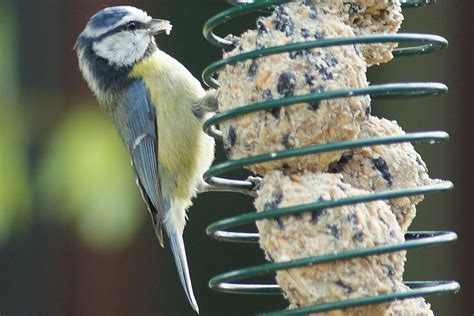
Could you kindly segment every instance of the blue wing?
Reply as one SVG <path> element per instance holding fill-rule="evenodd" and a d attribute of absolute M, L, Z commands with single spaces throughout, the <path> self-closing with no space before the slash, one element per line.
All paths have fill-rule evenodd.
<path fill-rule="evenodd" d="M 139 79 L 135 79 L 118 99 L 116 103 L 111 109 L 109 113 L 129 151 L 132 159 L 132 164 L 135 170 L 137 177 L 137 184 L 150 213 L 155 227 L 155 231 L 161 245 L 163 246 L 162 226 L 164 211 L 159 175 L 158 174 L 158 162 L 157 158 L 158 140 L 156 112 L 155 108 L 150 99 L 148 91 L 143 81 Z"/>
<path fill-rule="evenodd" d="M 165 212 L 164 205 L 169 206 L 169 202 L 163 200 L 158 172 L 159 168 L 157 157 L 158 141 L 157 124 L 155 108 L 151 101 L 146 87 L 142 80 L 136 78 L 128 87 L 108 113 L 114 122 L 131 155 L 134 168 L 137 175 L 137 183 L 150 212 L 159 242 L 163 246 L 162 226 Z M 182 232 L 178 232 L 175 227 L 167 226 L 167 231 L 181 282 L 190 303 L 197 312 L 198 308 L 193 292 L 182 236 Z"/>

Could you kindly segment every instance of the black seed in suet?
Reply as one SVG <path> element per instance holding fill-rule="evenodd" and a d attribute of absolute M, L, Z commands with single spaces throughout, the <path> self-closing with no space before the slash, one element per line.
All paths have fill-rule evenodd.
<path fill-rule="evenodd" d="M 288 134 L 284 134 L 282 138 L 282 143 L 286 149 L 292 148 L 294 147 L 290 142 L 290 133 L 286 133 Z"/>
<path fill-rule="evenodd" d="M 249 67 L 248 72 L 248 76 L 251 78 L 255 76 L 258 69 L 258 63 L 254 60 L 253 60 Z"/>
<path fill-rule="evenodd" d="M 303 57 L 307 52 L 307 50 L 299 50 L 297 51 L 292 51 L 288 53 L 290 59 L 294 59 L 299 57 Z"/>
<path fill-rule="evenodd" d="M 262 100 L 265 101 L 272 100 L 273 98 L 272 91 L 269 89 L 265 89 L 264 91 L 263 89 L 262 96 Z"/>
<path fill-rule="evenodd" d="M 317 17 L 317 11 L 316 7 L 312 1 L 310 0 L 305 0 L 302 4 L 302 5 L 306 5 L 309 8 L 310 12 L 310 18 L 312 19 L 316 19 Z"/>
<path fill-rule="evenodd" d="M 354 2 L 344 2 L 344 5 L 349 14 L 351 14 L 358 13 L 361 9 L 359 5 Z"/>
<path fill-rule="evenodd" d="M 234 146 L 236 142 L 237 137 L 235 127 L 231 125 L 229 128 L 228 134 L 228 138 L 230 147 Z"/>
<path fill-rule="evenodd" d="M 281 217 L 277 217 L 279 218 L 276 218 L 276 220 L 280 228 L 280 229 L 284 229 L 285 227 L 283 219 Z"/>
<path fill-rule="evenodd" d="M 321 31 L 316 31 L 314 34 L 314 38 L 317 39 L 323 39 L 324 37 L 324 33 L 320 32 Z"/>
<path fill-rule="evenodd" d="M 333 67 L 338 64 L 338 60 L 334 57 L 334 55 L 330 53 L 326 53 L 323 59 L 327 64 L 329 67 Z"/>
<path fill-rule="evenodd" d="M 340 280 L 339 280 L 335 282 L 335 284 L 343 288 L 347 295 L 348 294 L 353 292 L 353 291 L 352 287 Z"/>
<path fill-rule="evenodd" d="M 311 35 L 309 30 L 305 28 L 301 28 L 301 30 L 300 31 L 303 38 L 309 38 L 310 36 Z"/>
<path fill-rule="evenodd" d="M 280 115 L 281 107 L 279 107 L 271 109 L 271 113 L 272 115 L 275 119 L 279 119 Z"/>
<path fill-rule="evenodd" d="M 294 90 L 296 86 L 296 79 L 294 75 L 294 74 L 288 72 L 285 72 L 281 73 L 278 79 L 277 88 L 277 92 L 280 94 L 286 96 L 284 97 L 292 96 L 294 92 Z"/>
<path fill-rule="evenodd" d="M 312 211 L 311 218 L 311 223 L 317 223 L 318 219 L 321 215 L 326 213 L 326 210 L 324 209 L 317 209 L 319 210 Z M 321 197 L 320 196 L 317 202 L 321 202 L 325 200 Z"/>
<path fill-rule="evenodd" d="M 339 227 L 338 229 L 337 225 L 333 225 L 328 224 L 326 227 L 330 232 L 333 237 L 337 239 L 340 239 L 341 235 L 339 234 L 341 233 Z"/>
<path fill-rule="evenodd" d="M 352 241 L 358 242 L 362 242 L 363 240 L 364 235 L 362 231 L 360 231 L 354 234 L 352 239 L 354 240 Z"/>
<path fill-rule="evenodd" d="M 343 154 L 339 160 L 339 161 L 331 163 L 327 172 L 332 173 L 337 173 L 341 172 L 345 165 L 352 159 L 353 155 L 351 154 Z"/>
<path fill-rule="evenodd" d="M 392 177 L 390 173 L 387 165 L 385 160 L 381 157 L 379 158 L 373 159 L 371 160 L 374 167 L 381 173 L 383 178 L 388 182 L 389 186 L 393 185 L 392 184 Z"/>
<path fill-rule="evenodd" d="M 346 190 L 346 189 L 342 183 L 338 183 L 337 186 L 341 191 L 345 192 Z"/>
<path fill-rule="evenodd" d="M 295 29 L 294 23 L 290 16 L 285 12 L 284 7 L 278 5 L 275 9 L 275 17 L 273 21 L 276 30 L 280 31 L 285 33 L 285 35 L 289 36 L 293 34 Z"/>
<path fill-rule="evenodd" d="M 349 221 L 352 225 L 357 225 L 359 224 L 359 220 L 357 216 L 355 215 L 357 214 L 351 213 L 347 216 Z"/>
<path fill-rule="evenodd" d="M 390 236 L 393 238 L 396 238 L 396 234 L 392 227 L 381 217 L 379 215 L 378 219 L 388 228 Z"/>
<path fill-rule="evenodd" d="M 266 202 L 263 207 L 264 210 L 273 209 L 277 207 L 281 202 L 283 198 L 283 192 L 281 188 L 276 188 L 272 194 L 272 198 L 271 200 Z"/>
<path fill-rule="evenodd" d="M 308 109 L 312 111 L 317 111 L 319 108 L 321 100 L 313 100 L 309 102 L 308 101 L 309 106 Z M 314 88 L 310 89 L 311 94 L 312 93 L 317 93 L 325 91 L 323 86 L 318 86 L 315 90 Z"/>
<path fill-rule="evenodd" d="M 317 111 L 319 109 L 320 103 L 322 101 L 318 100 L 314 100 L 309 102 L 309 106 L 308 109 L 312 111 Z M 312 93 L 317 91 L 315 90 L 310 92 L 312 92 Z"/>
<path fill-rule="evenodd" d="M 365 116 L 368 117 L 370 116 L 371 112 L 371 107 L 370 105 L 366 107 L 365 112 Z"/>
<path fill-rule="evenodd" d="M 321 210 L 312 211 L 311 216 L 311 223 L 313 223 L 313 224 L 318 222 L 319 217 L 324 214 L 325 214 L 326 211 L 323 209 L 319 209 Z"/>
<path fill-rule="evenodd" d="M 262 93 L 262 100 L 265 101 L 273 100 L 273 98 L 272 91 L 269 89 L 264 89 Z M 267 110 L 266 111 L 271 113 L 272 115 L 275 119 L 279 119 L 281 107 L 276 107 L 278 108 L 274 108 Z"/>
<path fill-rule="evenodd" d="M 277 188 L 273 191 L 272 196 L 272 200 L 269 201 L 264 204 L 263 209 L 265 210 L 277 208 L 283 199 L 283 192 L 281 188 Z M 284 227 L 284 224 L 281 218 L 277 218 L 274 220 L 276 220 L 281 229 L 285 228 Z"/>
<path fill-rule="evenodd" d="M 257 21 L 257 30 L 259 34 L 268 33 L 268 30 L 263 22 L 263 19 L 261 18 L 260 17 Z"/>
<path fill-rule="evenodd" d="M 417 156 L 416 159 L 417 164 L 421 166 L 426 173 L 428 171 L 426 166 L 420 158 L 421 157 Z"/>
<path fill-rule="evenodd" d="M 309 86 L 313 86 L 314 85 L 313 80 L 315 80 L 315 77 L 306 73 L 304 75 L 306 84 Z"/>
<path fill-rule="evenodd" d="M 332 80 L 333 78 L 333 74 L 326 66 L 322 65 L 316 65 L 316 69 L 321 76 L 323 80 L 327 81 L 328 80 Z"/>
<path fill-rule="evenodd" d="M 382 266 L 384 266 L 387 270 L 388 277 L 389 276 L 395 276 L 395 270 L 393 266 L 391 265 L 386 264 L 382 264 Z"/>

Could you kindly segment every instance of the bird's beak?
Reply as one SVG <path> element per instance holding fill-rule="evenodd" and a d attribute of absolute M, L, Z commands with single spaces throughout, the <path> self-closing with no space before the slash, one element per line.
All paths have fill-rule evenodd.
<path fill-rule="evenodd" d="M 169 35 L 172 29 L 172 26 L 170 22 L 166 20 L 158 19 L 152 19 L 150 23 L 150 26 L 148 30 L 149 34 L 153 36 L 163 33 L 163 32 Z"/>

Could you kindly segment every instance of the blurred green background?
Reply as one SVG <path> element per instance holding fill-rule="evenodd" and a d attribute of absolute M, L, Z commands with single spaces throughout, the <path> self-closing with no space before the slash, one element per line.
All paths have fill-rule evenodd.
<path fill-rule="evenodd" d="M 119 4 L 134 5 L 148 11 L 150 15 L 171 20 L 174 26 L 172 36 L 158 38 L 159 46 L 186 65 L 198 79 L 205 65 L 220 58 L 220 51 L 206 42 L 201 35 L 201 27 L 205 20 L 228 6 L 224 0 L 87 1 L 83 0 L 0 0 L 0 314 L 69 314 L 192 315 L 178 279 L 169 250 L 160 248 L 135 184 L 127 155 L 110 123 L 100 111 L 79 72 L 76 58 L 72 48 L 76 37 L 92 14 L 104 7 Z M 439 315 L 467 315 L 473 312 L 473 240 L 472 225 L 473 161 L 472 98 L 473 61 L 472 10 L 470 1 L 441 0 L 436 6 L 405 10 L 404 32 L 423 32 L 442 35 L 450 41 L 449 49 L 433 55 L 398 59 L 386 65 L 369 69 L 369 80 L 374 83 L 412 80 L 445 82 L 451 91 L 444 97 L 374 102 L 372 108 L 375 113 L 398 121 L 406 131 L 443 129 L 450 133 L 451 140 L 442 144 L 416 146 L 431 169 L 431 176 L 455 181 L 455 191 L 429 196 L 420 206 L 412 230 L 453 230 L 459 234 L 459 240 L 453 244 L 409 252 L 405 280 L 455 279 L 461 282 L 462 290 L 458 294 L 427 298 Z M 205 193 L 195 200 L 185 234 L 194 286 L 202 315 L 246 314 L 285 307 L 283 298 L 227 295 L 211 291 L 206 284 L 212 276 L 231 269 L 264 262 L 262 253 L 256 246 L 221 243 L 207 238 L 204 228 L 214 220 L 252 210 L 251 200 L 235 194 Z M 242 18 L 219 31 L 237 33 L 252 25 L 252 18 Z M 225 159 L 219 143 L 217 161 Z"/>

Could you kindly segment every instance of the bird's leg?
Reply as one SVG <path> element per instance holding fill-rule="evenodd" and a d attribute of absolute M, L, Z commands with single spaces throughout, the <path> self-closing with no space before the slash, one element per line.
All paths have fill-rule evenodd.
<path fill-rule="evenodd" d="M 208 180 L 212 183 L 207 183 L 203 181 L 198 187 L 199 193 L 206 192 L 232 192 L 245 194 L 254 197 L 256 196 L 256 191 L 261 187 L 262 179 L 263 178 L 250 176 L 245 181 L 237 180 L 230 180 L 221 178 L 213 177 Z"/>
<path fill-rule="evenodd" d="M 199 100 L 200 101 L 192 105 L 192 109 L 193 113 L 198 119 L 202 119 L 204 118 L 206 114 L 216 112 L 218 109 L 218 98 L 219 92 L 214 89 L 210 89 L 206 91 L 206 93 L 203 98 Z"/>
<path fill-rule="evenodd" d="M 204 97 L 202 101 L 202 107 L 204 111 L 208 113 L 211 112 L 216 112 L 218 109 L 218 105 L 219 107 L 218 101 L 219 91 L 218 91 L 214 89 L 210 89 L 206 91 L 206 95 Z"/>

